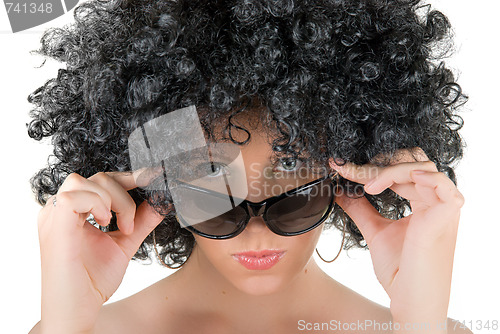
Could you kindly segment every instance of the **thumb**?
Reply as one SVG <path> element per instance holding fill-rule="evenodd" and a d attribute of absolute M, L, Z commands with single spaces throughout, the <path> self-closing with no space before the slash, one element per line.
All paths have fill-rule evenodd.
<path fill-rule="evenodd" d="M 132 258 L 146 237 L 163 221 L 164 217 L 157 212 L 145 201 L 138 206 L 136 212 L 134 225 L 134 229 L 132 233 L 128 235 L 122 234 L 118 235 L 116 241 L 127 255 Z"/>
<path fill-rule="evenodd" d="M 354 222 L 360 231 L 369 247 L 372 239 L 377 233 L 387 225 L 386 218 L 383 217 L 367 199 L 366 197 L 352 198 L 348 196 L 345 192 L 340 190 L 336 195 L 336 202 Z"/>

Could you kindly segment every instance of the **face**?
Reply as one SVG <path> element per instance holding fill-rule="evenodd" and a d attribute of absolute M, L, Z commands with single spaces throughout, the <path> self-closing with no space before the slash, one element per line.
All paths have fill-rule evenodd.
<path fill-rule="evenodd" d="M 194 234 L 196 245 L 190 258 L 196 258 L 200 265 L 207 270 L 212 270 L 221 275 L 235 287 L 248 294 L 255 295 L 266 295 L 274 293 L 287 286 L 298 274 L 302 272 L 310 260 L 321 233 L 323 225 L 303 234 L 292 236 L 281 236 L 274 233 L 268 228 L 261 216 L 251 217 L 245 229 L 235 237 L 223 240 L 216 240 L 207 238 Z M 240 167 L 244 169 L 246 176 L 247 201 L 258 202 L 302 185 L 320 177 L 318 174 L 299 172 L 306 168 L 300 160 L 288 159 L 276 159 L 273 154 L 269 136 L 262 130 L 262 126 L 259 121 L 256 128 L 254 122 L 252 128 L 244 127 L 251 132 L 251 139 L 248 144 L 240 146 L 241 154 L 243 163 Z M 223 166 L 216 164 L 213 171 L 214 176 L 224 173 Z M 246 138 L 246 133 L 233 133 L 233 137 L 238 140 Z M 228 177 L 235 176 L 232 171 Z"/>

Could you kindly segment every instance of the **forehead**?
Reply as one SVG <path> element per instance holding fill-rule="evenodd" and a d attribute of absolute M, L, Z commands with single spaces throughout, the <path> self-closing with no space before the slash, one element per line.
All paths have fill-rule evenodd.
<path fill-rule="evenodd" d="M 274 148 L 276 142 L 284 143 L 276 126 L 277 122 L 272 119 L 265 108 L 247 108 L 226 114 L 216 114 L 205 109 L 192 106 L 176 110 L 156 118 L 144 124 L 133 132 L 129 139 L 129 149 L 133 170 L 148 167 L 154 167 L 164 165 L 170 170 L 176 170 L 190 164 L 190 162 L 201 157 L 207 161 L 212 161 L 213 156 L 230 161 L 242 151 L 246 152 L 250 160 L 260 159 L 260 161 L 277 159 L 282 156 L 308 158 L 304 152 L 280 152 Z"/>
<path fill-rule="evenodd" d="M 256 137 L 260 139 L 266 139 L 269 144 L 274 140 L 280 137 L 275 121 L 265 106 L 252 106 L 245 108 L 238 108 L 222 113 L 217 113 L 204 108 L 199 108 L 200 121 L 202 122 L 204 133 L 208 141 L 215 142 L 228 142 L 246 144 L 251 138 Z"/>
<path fill-rule="evenodd" d="M 289 151 L 276 149 L 276 145 L 284 145 L 289 139 L 287 126 L 283 125 L 278 129 L 279 122 L 273 118 L 271 113 L 264 105 L 254 105 L 240 110 L 235 109 L 226 114 L 218 114 L 216 118 L 213 118 L 214 113 L 204 108 L 200 108 L 199 113 L 207 143 L 216 145 L 220 143 L 224 143 L 238 145 L 240 151 L 244 152 L 245 157 L 249 160 L 256 161 L 257 155 L 261 162 L 275 164 L 282 158 L 298 158 L 310 168 L 324 168 L 327 164 L 312 159 L 311 154 L 306 150 L 301 150 L 297 149 L 300 145 L 293 147 L 290 144 Z M 301 138 L 300 134 L 295 134 L 297 138 Z M 220 153 L 224 148 L 218 150 Z"/>

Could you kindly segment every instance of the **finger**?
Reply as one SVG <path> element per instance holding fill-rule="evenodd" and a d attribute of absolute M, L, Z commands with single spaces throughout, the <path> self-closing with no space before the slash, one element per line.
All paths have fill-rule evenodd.
<path fill-rule="evenodd" d="M 392 185 L 390 189 L 402 197 L 410 201 L 410 203 L 414 201 L 421 201 L 423 198 L 428 199 L 433 201 L 437 201 L 438 199 L 433 189 L 427 187 L 412 183 L 408 183 L 406 184 L 396 184 Z"/>
<path fill-rule="evenodd" d="M 436 194 L 434 187 L 430 187 L 419 183 L 415 183 L 415 188 L 418 194 L 419 194 L 419 198 L 409 202 L 412 204 L 412 207 L 416 205 L 412 202 L 415 202 L 425 204 L 425 206 L 432 206 L 438 204 L 440 200 Z"/>
<path fill-rule="evenodd" d="M 370 194 L 378 194 L 388 188 L 391 188 L 395 184 L 400 184 L 415 183 L 410 173 L 415 170 L 430 171 L 435 172 L 437 169 L 434 163 L 430 161 L 421 162 L 402 163 L 384 168 L 377 176 L 365 185 L 365 191 Z"/>
<path fill-rule="evenodd" d="M 391 156 L 387 156 L 387 154 L 382 154 L 378 155 L 371 160 L 369 164 L 361 165 L 356 165 L 351 163 L 347 163 L 343 165 L 337 165 L 332 157 L 329 161 L 330 167 L 338 171 L 344 178 L 363 184 L 365 184 L 374 179 L 386 167 L 377 167 L 381 164 L 387 164 L 390 166 L 397 165 L 403 163 L 409 163 L 429 161 L 428 157 L 422 149 L 418 147 L 413 148 L 403 149 L 398 150 Z"/>
<path fill-rule="evenodd" d="M 331 168 L 337 171 L 340 175 L 346 179 L 359 183 L 364 184 L 370 181 L 376 177 L 383 169 L 383 167 L 378 167 L 374 165 L 369 164 L 361 165 L 356 165 L 352 163 L 347 163 L 341 166 L 336 164 L 332 158 L 329 162 Z"/>
<path fill-rule="evenodd" d="M 388 224 L 387 219 L 382 216 L 365 197 L 355 198 L 357 199 L 349 198 L 346 194 L 341 194 L 336 197 L 336 201 L 351 219 L 353 220 L 363 236 L 367 244 L 371 244 L 374 235 Z"/>
<path fill-rule="evenodd" d="M 130 190 L 139 187 L 145 187 L 156 177 L 157 177 L 163 173 L 163 167 L 153 167 L 151 168 L 144 168 L 131 172 L 106 172 L 107 175 L 111 177 L 117 182 L 126 190 Z"/>
<path fill-rule="evenodd" d="M 83 190 L 78 190 L 74 191 L 69 191 L 58 193 L 56 196 L 57 201 L 55 206 L 48 205 L 46 208 L 51 214 L 55 216 L 58 226 L 55 228 L 62 230 L 71 230 L 78 226 L 83 226 L 89 213 L 93 215 L 96 222 L 102 226 L 107 226 L 111 218 L 111 214 L 108 207 L 103 201 L 101 196 L 94 192 Z M 44 220 L 40 223 L 43 224 Z"/>
<path fill-rule="evenodd" d="M 422 172 L 416 171 L 411 174 L 416 183 L 426 187 L 434 189 L 434 191 L 439 200 L 443 202 L 448 202 L 454 204 L 459 207 L 462 207 L 464 203 L 464 199 L 463 195 L 459 192 L 452 180 L 447 177 L 444 173 L 438 172 Z"/>
<path fill-rule="evenodd" d="M 147 202 L 142 202 L 137 209 L 135 219 L 135 227 L 133 233 L 129 235 L 116 235 L 115 239 L 118 244 L 130 258 L 134 255 L 141 244 L 144 240 L 158 225 L 165 217 L 155 211 Z"/>
<path fill-rule="evenodd" d="M 132 233 L 134 226 L 134 219 L 136 206 L 134 201 L 131 197 L 119 182 L 117 182 L 115 178 L 106 173 L 100 172 L 90 177 L 87 181 L 94 184 L 99 188 L 106 189 L 111 197 L 111 208 L 116 214 L 118 228 L 122 232 L 126 234 Z"/>
<path fill-rule="evenodd" d="M 58 193 L 76 191 L 81 190 L 90 191 L 95 193 L 99 195 L 103 200 L 107 207 L 111 209 L 111 203 L 112 201 L 110 193 L 103 187 L 76 173 L 71 173 L 73 174 L 68 175 L 65 180 L 61 187 L 59 188 Z"/>

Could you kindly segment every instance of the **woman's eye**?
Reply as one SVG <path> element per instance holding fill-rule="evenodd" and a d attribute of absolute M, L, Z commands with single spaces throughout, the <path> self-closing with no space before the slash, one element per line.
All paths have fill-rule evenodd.
<path fill-rule="evenodd" d="M 301 165 L 301 161 L 297 159 L 293 158 L 281 158 L 277 166 L 275 168 L 276 171 L 283 172 L 293 172 L 297 170 Z"/>
<path fill-rule="evenodd" d="M 200 166 L 200 171 L 204 173 L 206 176 L 213 177 L 218 177 L 224 175 L 228 175 L 227 166 L 224 164 L 215 162 L 211 162 L 209 163 L 205 163 Z"/>

